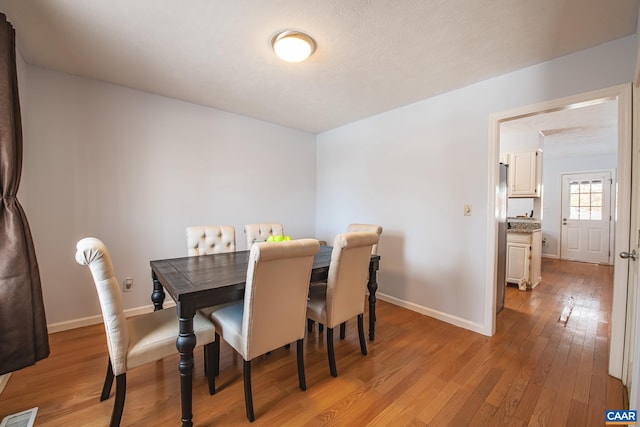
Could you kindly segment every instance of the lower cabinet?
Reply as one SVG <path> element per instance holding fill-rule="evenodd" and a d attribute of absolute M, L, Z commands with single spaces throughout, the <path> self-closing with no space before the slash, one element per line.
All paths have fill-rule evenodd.
<path fill-rule="evenodd" d="M 507 263 L 506 282 L 518 285 L 519 289 L 523 291 L 529 289 L 533 289 L 541 280 L 541 231 L 537 230 L 532 232 L 509 232 L 507 235 Z"/>

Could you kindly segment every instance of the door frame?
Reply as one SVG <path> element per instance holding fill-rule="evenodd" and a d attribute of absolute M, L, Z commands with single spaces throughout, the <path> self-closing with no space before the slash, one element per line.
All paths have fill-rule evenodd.
<path fill-rule="evenodd" d="M 640 398 L 638 388 L 640 381 L 640 365 L 636 360 L 640 354 L 640 340 L 637 335 L 640 330 L 638 311 L 640 297 L 639 286 L 640 276 L 638 272 L 640 267 L 637 261 L 629 264 L 630 283 L 628 291 L 628 310 L 627 319 L 629 327 L 626 332 L 626 341 L 629 345 L 625 346 L 622 382 L 626 385 L 629 393 L 629 409 L 640 409 Z M 640 91 L 638 90 L 639 76 L 633 87 L 633 136 L 634 152 L 633 159 L 635 172 L 632 177 L 632 186 L 633 190 L 632 200 L 631 230 L 634 230 L 630 239 L 630 249 L 640 250 L 640 219 L 638 214 L 640 210 L 640 191 L 638 187 L 640 183 L 640 178 L 636 169 L 640 163 L 640 152 L 638 151 L 640 126 Z"/>
<path fill-rule="evenodd" d="M 500 144 L 500 123 L 528 116 L 558 111 L 564 109 L 592 105 L 603 100 L 616 100 L 618 105 L 618 130 L 617 201 L 614 213 L 615 229 L 614 254 L 629 250 L 630 238 L 632 131 L 632 94 L 631 83 L 620 85 L 584 93 L 492 114 L 489 118 L 488 190 L 487 216 L 489 223 L 487 229 L 487 265 L 494 268 L 488 268 L 485 289 L 485 323 L 488 334 L 494 336 L 496 327 L 495 298 L 496 288 L 498 223 L 496 190 L 498 183 L 499 148 Z M 623 357 L 625 346 L 625 328 L 627 309 L 628 271 L 628 261 L 614 257 L 614 278 L 609 357 L 609 374 L 617 378 L 622 378 Z"/>

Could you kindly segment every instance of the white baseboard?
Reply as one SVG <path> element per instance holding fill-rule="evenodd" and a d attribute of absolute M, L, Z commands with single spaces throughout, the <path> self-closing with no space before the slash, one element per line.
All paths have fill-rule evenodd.
<path fill-rule="evenodd" d="M 101 314 L 99 315 L 91 316 L 47 325 L 48 331 L 49 334 L 97 324 L 102 323 L 103 319 Z M 153 305 L 148 305 L 124 310 L 125 316 L 130 317 L 150 312 L 154 309 Z M 175 306 L 175 302 L 171 300 L 164 303 L 162 307 L 166 308 Z"/>
<path fill-rule="evenodd" d="M 559 259 L 559 256 L 555 254 L 544 254 L 544 252 L 541 256 L 542 256 L 542 258 Z"/>
<path fill-rule="evenodd" d="M 471 331 L 485 335 L 483 325 L 468 321 L 468 320 L 409 302 L 397 298 L 383 293 L 377 292 L 376 297 L 381 300 L 419 313 Z M 67 321 L 50 324 L 48 326 L 48 332 L 51 333 L 59 332 L 101 323 L 103 320 L 102 315 L 96 315 Z M 139 307 L 125 310 L 125 315 L 129 317 L 153 311 L 153 305 Z M 176 306 L 174 301 L 169 301 L 164 303 L 165 308 Z"/>
<path fill-rule="evenodd" d="M 2 393 L 9 380 L 11 373 L 7 373 L 3 375 L 0 375 L 0 394 Z"/>
<path fill-rule="evenodd" d="M 445 322 L 486 336 L 483 325 L 472 322 L 458 317 L 409 302 L 378 292 L 376 294 L 377 299 L 396 305 Z"/>

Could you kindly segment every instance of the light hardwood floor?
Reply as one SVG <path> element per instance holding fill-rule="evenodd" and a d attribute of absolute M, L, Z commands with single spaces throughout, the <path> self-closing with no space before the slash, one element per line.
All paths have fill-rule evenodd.
<path fill-rule="evenodd" d="M 448 425 L 457 426 L 603 426 L 605 409 L 623 409 L 623 388 L 620 381 L 607 375 L 612 267 L 544 259 L 542 283 L 533 291 L 521 292 L 514 287 L 507 288 L 506 307 L 499 315 L 496 336 L 486 337 L 383 302 L 379 302 L 376 340 L 368 343 L 369 355 L 360 355 L 355 320 L 347 324 L 347 339 L 336 343 L 338 378 L 330 378 L 325 351 L 325 335 L 316 330 L 305 339 L 305 358 L 308 390 L 304 393 L 298 389 L 294 345 L 291 350 L 279 349 L 253 363 L 253 384 L 256 426 L 309 425 L 362 426 Z M 36 365 L 14 373 L 0 398 L 0 417 L 38 406 L 37 426 L 107 426 L 114 399 L 98 402 L 107 361 L 103 326 L 97 325 L 50 335 L 51 356 Z M 180 411 L 179 381 L 176 356 L 129 371 L 123 426 L 150 426 L 179 425 Z M 203 370 L 201 350 L 197 350 L 194 377 L 194 423 L 198 426 L 230 426 L 250 424 L 245 417 L 240 359 L 223 343 L 221 350 L 221 368 L 216 395 L 209 396 Z M 564 306 L 573 297 L 575 306 L 566 326 L 558 321 Z"/>

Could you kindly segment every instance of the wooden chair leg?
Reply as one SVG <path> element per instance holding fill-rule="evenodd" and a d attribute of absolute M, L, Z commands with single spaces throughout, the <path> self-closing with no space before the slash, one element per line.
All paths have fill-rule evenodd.
<path fill-rule="evenodd" d="M 299 382 L 299 386 L 302 391 L 306 390 L 306 382 L 304 366 L 303 343 L 303 339 L 299 339 L 297 342 L 297 362 Z"/>
<path fill-rule="evenodd" d="M 211 395 L 215 394 L 215 367 L 214 367 L 216 363 L 215 358 L 215 342 L 208 344 L 204 346 L 205 365 L 205 371 L 208 381 L 209 393 Z"/>
<path fill-rule="evenodd" d="M 217 376 L 219 375 L 219 371 L 220 349 L 220 337 L 218 333 L 215 333 L 215 338 L 212 349 L 213 351 L 213 363 L 214 375 Z"/>
<path fill-rule="evenodd" d="M 324 325 L 320 323 L 319 322 L 318 327 L 319 332 L 323 332 L 324 328 Z"/>
<path fill-rule="evenodd" d="M 307 330 L 308 332 L 312 332 L 313 330 L 314 321 L 310 319 L 307 319 Z"/>
<path fill-rule="evenodd" d="M 357 317 L 358 327 L 358 331 L 360 344 L 361 352 L 363 355 L 367 355 L 367 349 L 364 331 L 364 325 L 363 314 L 359 314 Z"/>
<path fill-rule="evenodd" d="M 252 397 L 251 382 L 251 362 L 244 360 L 243 366 L 244 386 L 245 400 L 246 414 L 249 421 L 252 422 L 255 420 Z"/>
<path fill-rule="evenodd" d="M 112 365 L 109 357 L 108 363 L 107 370 L 100 399 L 101 402 L 109 398 L 110 393 L 114 377 L 113 372 Z"/>
<path fill-rule="evenodd" d="M 344 322 L 340 324 L 340 339 L 343 340 L 345 339 L 346 326 L 346 322 Z"/>
<path fill-rule="evenodd" d="M 115 377 L 116 379 L 116 392 L 113 410 L 111 419 L 110 423 L 110 427 L 119 427 L 121 420 L 123 412 L 124 405 L 126 392 L 126 372 Z"/>
<path fill-rule="evenodd" d="M 337 377 L 337 371 L 335 357 L 333 339 L 333 328 L 327 328 L 327 351 L 329 364 L 330 372 L 333 377 Z"/>
<path fill-rule="evenodd" d="M 205 345 L 203 350 L 204 360 L 204 369 L 205 375 L 208 375 L 209 363 L 208 364 L 209 356 L 208 354 L 210 349 L 209 345 Z"/>

